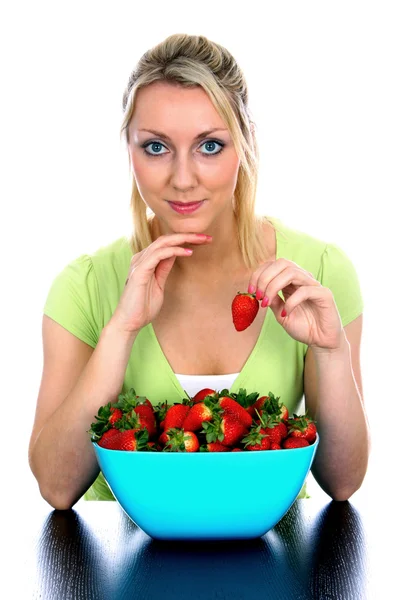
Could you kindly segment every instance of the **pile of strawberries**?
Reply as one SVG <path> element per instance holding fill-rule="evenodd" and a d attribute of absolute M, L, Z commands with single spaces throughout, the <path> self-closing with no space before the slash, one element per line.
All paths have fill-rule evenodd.
<path fill-rule="evenodd" d="M 314 443 L 317 432 L 315 422 L 307 414 L 300 416 L 295 414 L 290 419 L 287 407 L 270 391 L 268 396 L 259 397 L 258 393 L 247 394 L 245 389 L 240 389 L 238 394 L 230 393 L 227 388 L 219 392 L 206 388 L 200 391 L 193 397 L 184 398 L 181 403 L 170 404 L 166 401 L 154 406 L 145 396 L 137 396 L 132 387 L 127 394 L 119 394 L 117 402 L 100 407 L 94 422 L 88 432 L 91 436 L 91 440 L 104 448 L 130 451 L 203 452 L 211 452 L 244 451 L 289 449 L 307 446 Z"/>

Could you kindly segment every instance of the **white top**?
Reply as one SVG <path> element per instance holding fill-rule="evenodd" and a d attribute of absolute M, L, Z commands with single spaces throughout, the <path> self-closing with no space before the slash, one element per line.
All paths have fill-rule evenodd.
<path fill-rule="evenodd" d="M 179 381 L 183 389 L 192 397 L 201 390 L 205 388 L 213 389 L 220 392 L 223 389 L 230 389 L 239 373 L 226 374 L 220 375 L 188 375 L 175 373 L 175 375 Z"/>

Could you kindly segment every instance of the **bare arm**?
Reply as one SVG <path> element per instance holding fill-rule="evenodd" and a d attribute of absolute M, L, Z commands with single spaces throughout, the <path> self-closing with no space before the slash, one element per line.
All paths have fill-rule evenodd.
<path fill-rule="evenodd" d="M 315 348 L 306 357 L 305 384 L 306 407 L 311 417 L 317 419 L 317 428 L 321 436 L 314 463 L 311 470 L 316 480 L 324 491 L 334 499 L 339 501 L 348 500 L 353 493 L 360 488 L 366 473 L 370 449 L 370 431 L 362 394 L 362 383 L 360 361 L 360 346 L 362 317 L 360 316 L 344 328 L 341 348 L 336 351 L 319 352 Z"/>
<path fill-rule="evenodd" d="M 29 465 L 39 485 L 41 495 L 54 508 L 62 510 L 71 508 L 93 483 L 100 471 L 88 431 L 100 406 L 116 401 L 121 390 L 132 347 L 138 333 L 128 334 L 117 329 L 112 321 L 104 328 L 95 350 L 84 343 L 44 314 L 43 326 L 44 365 L 34 424 L 29 447 Z"/>
<path fill-rule="evenodd" d="M 193 233 L 162 235 L 142 251 L 133 255 L 125 287 L 112 318 L 102 332 L 98 344 L 94 350 L 47 316 L 43 316 L 43 331 L 44 365 L 34 424 L 29 447 L 29 465 L 38 482 L 43 498 L 56 509 L 70 509 L 96 479 L 99 469 L 88 431 L 100 406 L 116 401 L 121 390 L 133 344 L 140 330 L 153 320 L 158 313 L 164 301 L 164 287 L 176 257 L 189 256 L 180 243 L 202 244 L 210 242 L 207 238 Z"/>

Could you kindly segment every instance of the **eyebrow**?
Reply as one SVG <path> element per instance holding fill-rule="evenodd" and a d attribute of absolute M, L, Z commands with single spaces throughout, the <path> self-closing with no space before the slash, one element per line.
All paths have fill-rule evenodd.
<path fill-rule="evenodd" d="M 194 139 L 197 140 L 202 138 L 216 131 L 228 131 L 227 129 L 219 128 L 215 128 L 203 132 L 197 135 Z M 140 129 L 137 131 L 144 131 L 152 133 L 157 136 L 165 139 L 171 142 L 172 141 L 170 137 L 163 133 L 155 130 L 147 129 Z"/>

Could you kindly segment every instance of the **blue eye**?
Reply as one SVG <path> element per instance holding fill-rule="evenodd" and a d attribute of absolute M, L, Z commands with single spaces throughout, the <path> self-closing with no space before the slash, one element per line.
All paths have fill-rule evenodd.
<path fill-rule="evenodd" d="M 165 146 L 160 142 L 156 141 L 152 141 L 146 143 L 141 146 L 145 154 L 150 157 L 156 157 L 163 156 L 165 153 L 158 152 L 154 154 L 147 151 L 147 148 L 151 146 L 160 147 Z M 221 146 L 220 150 L 216 152 L 211 153 L 203 153 L 203 155 L 207 157 L 211 157 L 215 156 L 223 151 L 225 144 L 221 142 L 217 142 L 216 140 L 208 140 L 201 145 L 207 145 L 209 149 L 209 147 L 215 145 Z"/>

